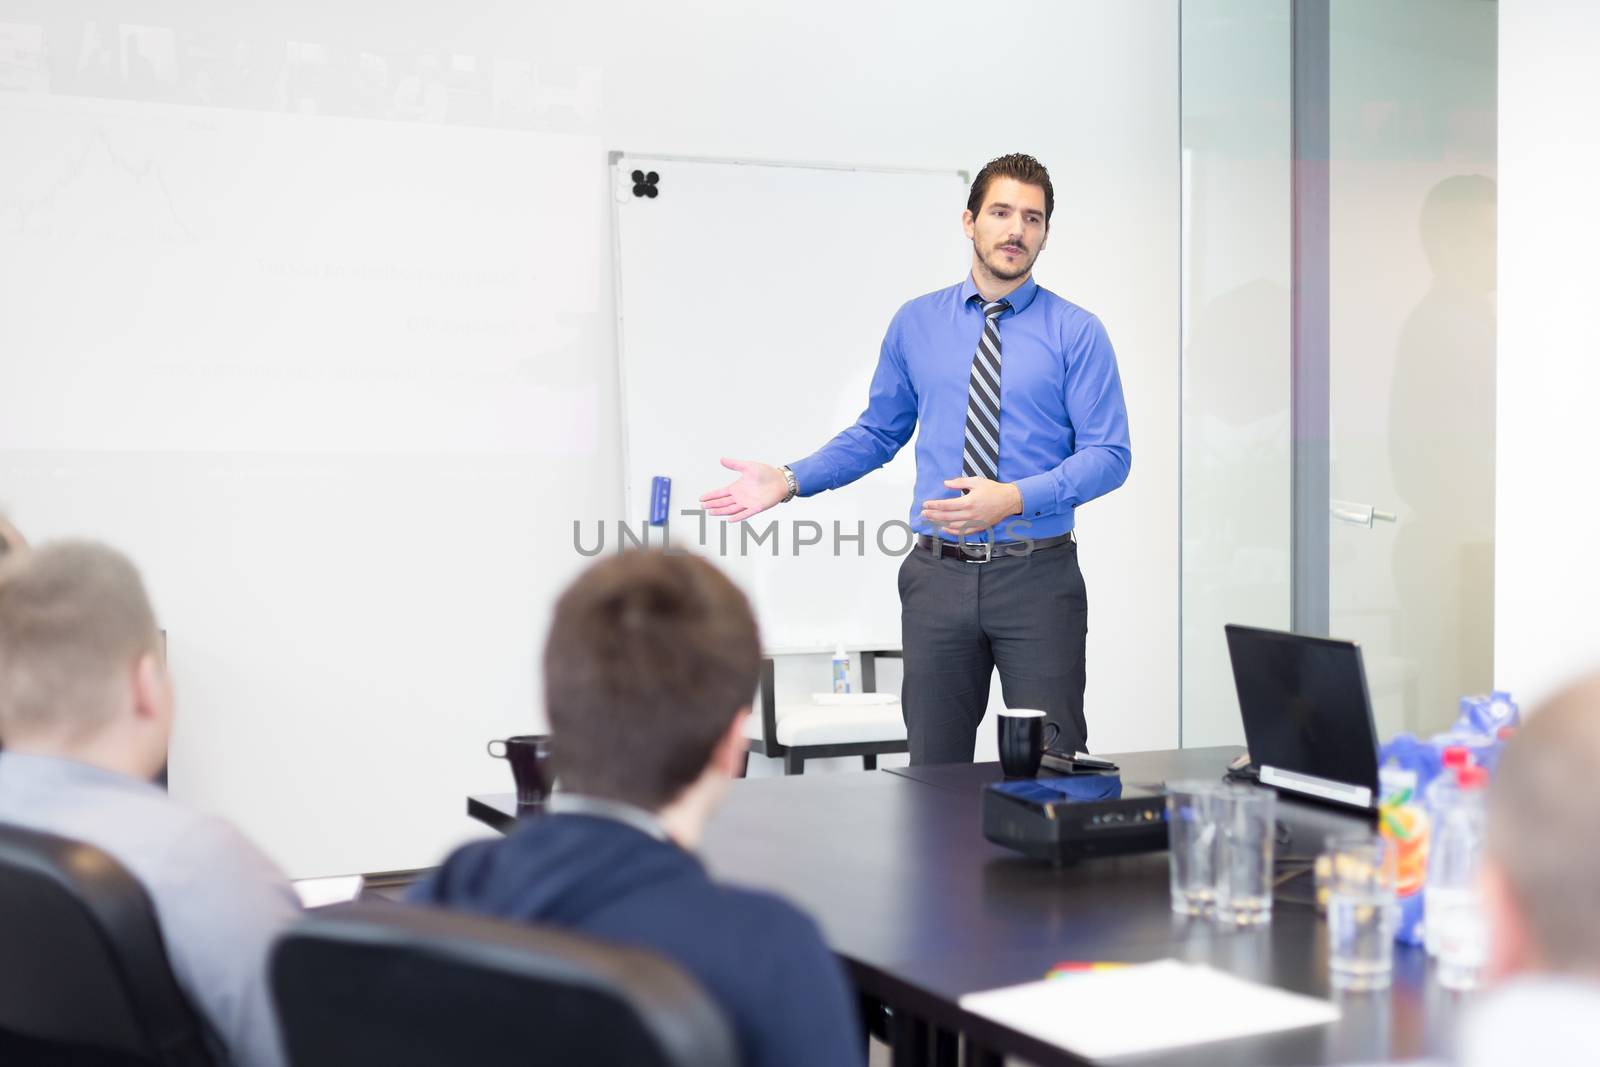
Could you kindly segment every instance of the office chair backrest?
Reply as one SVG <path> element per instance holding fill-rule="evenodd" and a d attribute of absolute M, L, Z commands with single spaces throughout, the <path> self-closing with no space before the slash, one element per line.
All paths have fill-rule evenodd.
<path fill-rule="evenodd" d="M 273 953 L 272 985 L 292 1065 L 370 1062 L 392 1067 L 423 1067 L 459 1063 L 485 1067 L 616 1063 L 639 1067 L 736 1067 L 737 1051 L 725 1018 L 699 986 L 678 968 L 656 955 L 554 930 L 424 908 L 355 903 L 319 910 L 286 931 Z"/>
<path fill-rule="evenodd" d="M 219 1062 L 204 1024 L 174 980 L 152 904 L 141 885 L 113 858 L 91 845 L 0 823 L 0 1029 L 41 1043 L 95 1049 L 116 1057 L 168 1067 L 210 1067 Z"/>

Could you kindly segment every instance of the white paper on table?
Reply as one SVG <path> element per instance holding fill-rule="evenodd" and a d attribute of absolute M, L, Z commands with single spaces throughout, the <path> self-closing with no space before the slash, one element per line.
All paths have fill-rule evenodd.
<path fill-rule="evenodd" d="M 1167 959 L 1118 969 L 1086 972 L 961 996 L 961 1008 L 1077 1054 L 1097 1059 L 1172 1049 L 1209 1042 L 1330 1023 L 1341 1017 L 1333 1003 L 1240 979 L 1209 967 Z"/>
<path fill-rule="evenodd" d="M 297 880 L 290 884 L 299 897 L 303 907 L 309 909 L 356 900 L 364 887 L 364 879 L 362 875 L 323 877 Z"/>
<path fill-rule="evenodd" d="M 871 692 L 861 693 L 829 693 L 811 693 L 812 703 L 819 706 L 878 706 L 899 703 L 899 695 L 892 693 Z"/>

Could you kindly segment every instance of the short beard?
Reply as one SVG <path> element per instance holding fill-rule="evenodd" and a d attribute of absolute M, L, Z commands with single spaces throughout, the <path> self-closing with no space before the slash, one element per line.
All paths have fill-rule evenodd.
<path fill-rule="evenodd" d="M 998 267 L 986 256 L 983 261 L 986 269 L 996 278 L 1002 281 L 1014 281 L 1026 276 L 1030 272 L 1035 257 L 1029 259 L 1026 263 L 1015 269 Z"/>

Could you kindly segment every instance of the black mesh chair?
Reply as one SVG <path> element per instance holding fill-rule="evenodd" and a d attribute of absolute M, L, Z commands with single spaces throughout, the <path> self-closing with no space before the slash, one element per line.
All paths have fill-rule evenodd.
<path fill-rule="evenodd" d="M 569 933 L 438 910 L 369 902 L 322 908 L 286 931 L 273 952 L 272 984 L 290 1061 L 296 1067 L 359 1062 L 401 1067 L 624 1064 L 634 1067 L 735 1067 L 739 1059 L 728 1024 L 710 998 L 682 970 L 649 952 L 614 946 Z"/>
<path fill-rule="evenodd" d="M 0 1062 L 40 1064 L 148 1064 L 163 1067 L 206 1067 L 225 1062 L 206 1027 L 174 981 L 152 904 L 141 885 L 107 853 L 80 842 L 0 823 Z"/>

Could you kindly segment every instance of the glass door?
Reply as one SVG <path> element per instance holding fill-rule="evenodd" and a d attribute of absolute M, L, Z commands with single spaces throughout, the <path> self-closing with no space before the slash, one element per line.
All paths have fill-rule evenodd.
<path fill-rule="evenodd" d="M 1329 5 L 1328 92 L 1328 410 L 1330 517 L 1328 552 L 1329 634 L 1361 641 L 1380 738 L 1404 729 L 1428 735 L 1450 724 L 1462 694 L 1486 691 L 1492 685 L 1495 385 L 1496 4 L 1482 0 L 1339 0 Z"/>
<path fill-rule="evenodd" d="M 1192 746 L 1243 741 L 1222 628 L 1229 621 L 1348 638 L 1361 642 L 1381 738 L 1403 729 L 1428 735 L 1450 723 L 1459 695 L 1487 690 L 1492 682 L 1495 327 L 1496 4 L 1484 0 L 1183 0 L 1181 5 L 1182 221 L 1182 744 Z"/>
<path fill-rule="evenodd" d="M 1239 743 L 1243 739 L 1223 627 L 1229 621 L 1287 630 L 1291 620 L 1291 300 L 1292 272 L 1290 0 L 1184 0 L 1181 6 L 1181 93 L 1182 183 L 1181 742 L 1185 747 Z"/>

